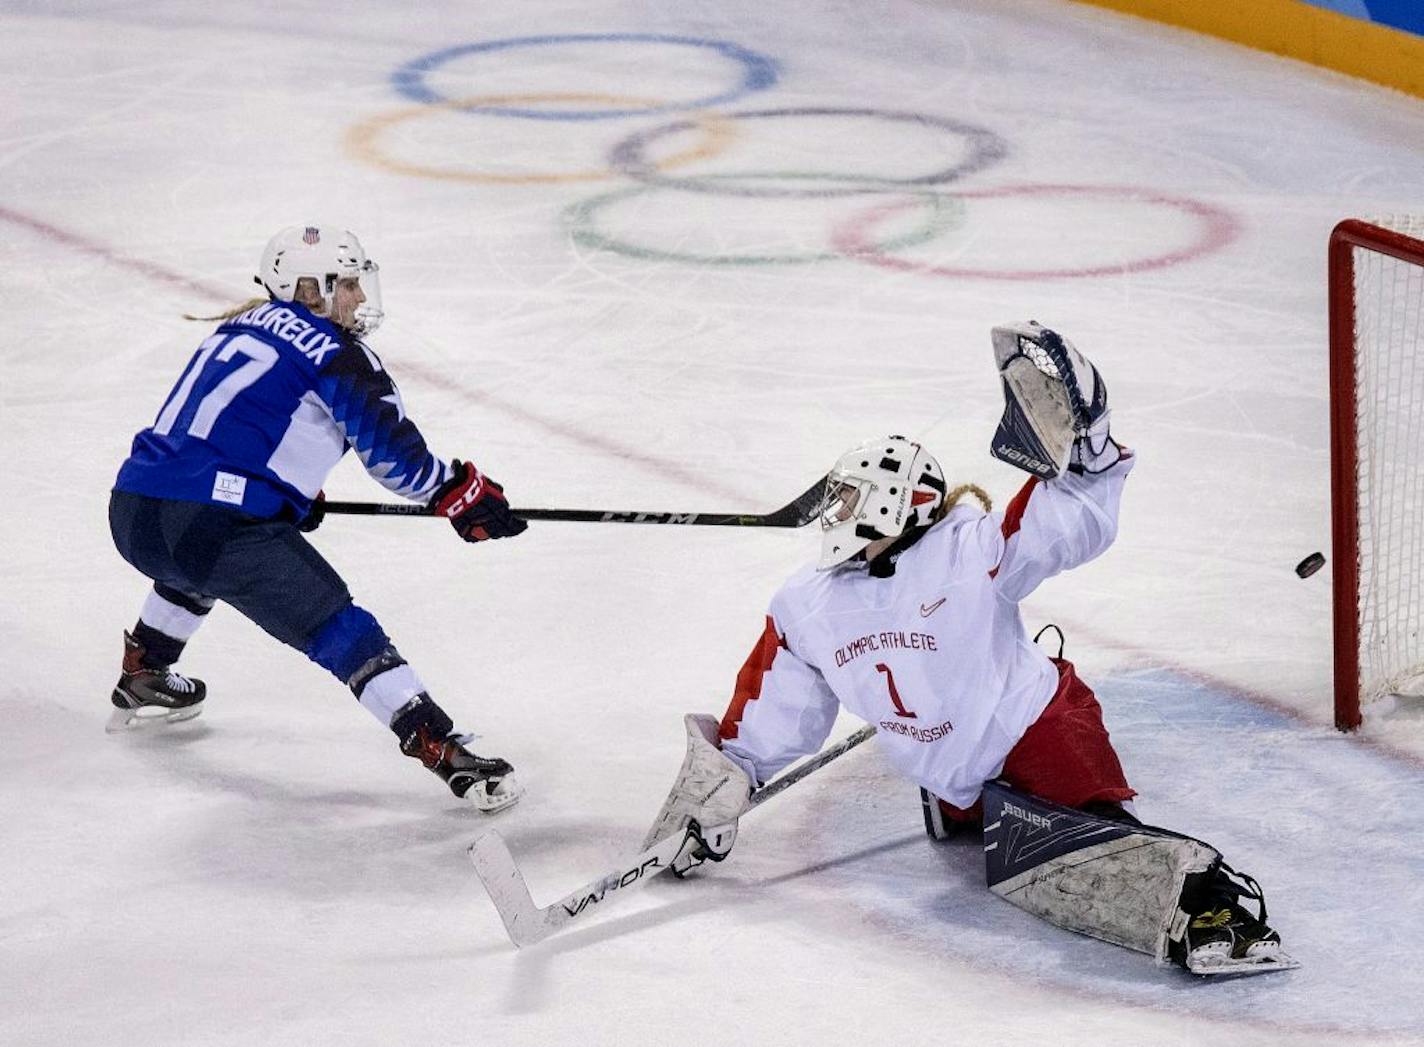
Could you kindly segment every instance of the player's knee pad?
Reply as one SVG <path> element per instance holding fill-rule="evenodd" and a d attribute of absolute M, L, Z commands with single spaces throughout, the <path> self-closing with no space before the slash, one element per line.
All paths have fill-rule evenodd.
<path fill-rule="evenodd" d="M 370 661 L 379 657 L 391 643 L 375 617 L 353 603 L 348 603 L 316 629 L 303 651 L 309 658 L 333 674 L 345 684 L 349 684 L 357 672 Z"/>

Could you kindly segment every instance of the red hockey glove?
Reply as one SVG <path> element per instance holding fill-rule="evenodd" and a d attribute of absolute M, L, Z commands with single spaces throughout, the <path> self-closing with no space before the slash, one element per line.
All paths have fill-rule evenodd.
<path fill-rule="evenodd" d="M 455 460 L 453 476 L 435 492 L 430 503 L 435 512 L 446 517 L 463 540 L 473 542 L 519 535 L 527 528 L 527 523 L 512 513 L 500 485 L 478 471 L 471 463 Z"/>

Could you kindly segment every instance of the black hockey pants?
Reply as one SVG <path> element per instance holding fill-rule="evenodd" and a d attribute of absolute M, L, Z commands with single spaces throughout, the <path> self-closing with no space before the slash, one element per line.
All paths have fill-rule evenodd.
<path fill-rule="evenodd" d="M 262 519 L 218 505 L 153 498 L 122 491 L 112 492 L 109 515 L 114 543 L 124 559 L 146 576 L 191 596 L 210 597 L 228 603 L 272 636 L 301 651 L 307 651 L 319 628 L 352 601 L 344 580 L 306 540 L 293 523 L 282 519 Z"/>

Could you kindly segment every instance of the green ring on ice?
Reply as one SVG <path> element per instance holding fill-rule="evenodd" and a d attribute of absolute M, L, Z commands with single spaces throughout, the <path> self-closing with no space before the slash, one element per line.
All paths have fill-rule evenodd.
<path fill-rule="evenodd" d="M 634 196 L 659 191 L 672 191 L 667 186 L 638 185 L 601 194 L 567 207 L 562 216 L 572 241 L 581 246 L 645 260 L 678 262 L 712 266 L 796 265 L 843 259 L 855 256 L 834 249 L 796 254 L 700 254 L 646 246 L 612 236 L 597 228 L 596 216 L 604 208 Z M 822 173 L 773 172 L 769 173 L 737 173 L 699 176 L 699 181 L 762 179 L 852 182 L 866 185 L 871 193 L 879 190 L 886 195 L 917 197 L 927 206 L 928 218 L 922 227 L 866 247 L 867 253 L 881 254 L 926 243 L 963 224 L 965 209 L 963 201 L 950 194 L 901 186 L 889 187 L 871 177 Z"/>

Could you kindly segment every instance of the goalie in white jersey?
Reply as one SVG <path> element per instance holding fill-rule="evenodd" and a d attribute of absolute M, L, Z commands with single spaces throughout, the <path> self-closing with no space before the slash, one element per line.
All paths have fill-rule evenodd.
<path fill-rule="evenodd" d="M 950 491 L 942 468 L 922 446 L 901 436 L 869 441 L 841 456 L 828 478 L 819 561 L 798 571 L 774 595 L 760 640 L 740 671 L 731 704 L 719 724 L 710 716 L 688 716 L 689 750 L 683 773 L 648 836 L 648 843 L 693 825 L 675 872 L 727 856 L 748 794 L 796 760 L 822 748 L 842 707 L 878 727 L 879 750 L 900 773 L 922 786 L 930 835 L 949 836 L 953 821 L 978 823 L 987 782 L 1011 788 L 1009 805 L 1032 829 L 1050 822 L 1103 821 L 1106 835 L 1131 836 L 1126 853 L 1163 852 L 1162 866 L 1143 871 L 1112 849 L 1096 874 L 1162 884 L 1146 910 L 1115 914 L 1102 926 L 1053 909 L 1056 902 L 1024 897 L 1022 888 L 1084 863 L 1081 851 L 1054 871 L 1030 861 L 1003 872 L 1003 896 L 1065 926 L 1179 961 L 1201 972 L 1289 967 L 1274 931 L 1235 903 L 1239 896 L 1260 899 L 1253 880 L 1238 886 L 1220 871 L 1219 854 L 1201 842 L 1141 826 L 1131 812 L 1132 791 L 1107 733 L 1098 702 L 1068 661 L 1047 656 L 1025 630 L 1018 604 L 1046 580 L 1101 555 L 1115 540 L 1122 489 L 1135 464 L 1134 454 L 1111 439 L 1105 386 L 1093 365 L 1055 333 L 1031 322 L 994 329 L 994 344 L 1006 395 L 1006 413 L 992 446 L 993 454 L 1035 474 L 1002 512 L 990 512 L 987 496 L 970 484 Z"/>

